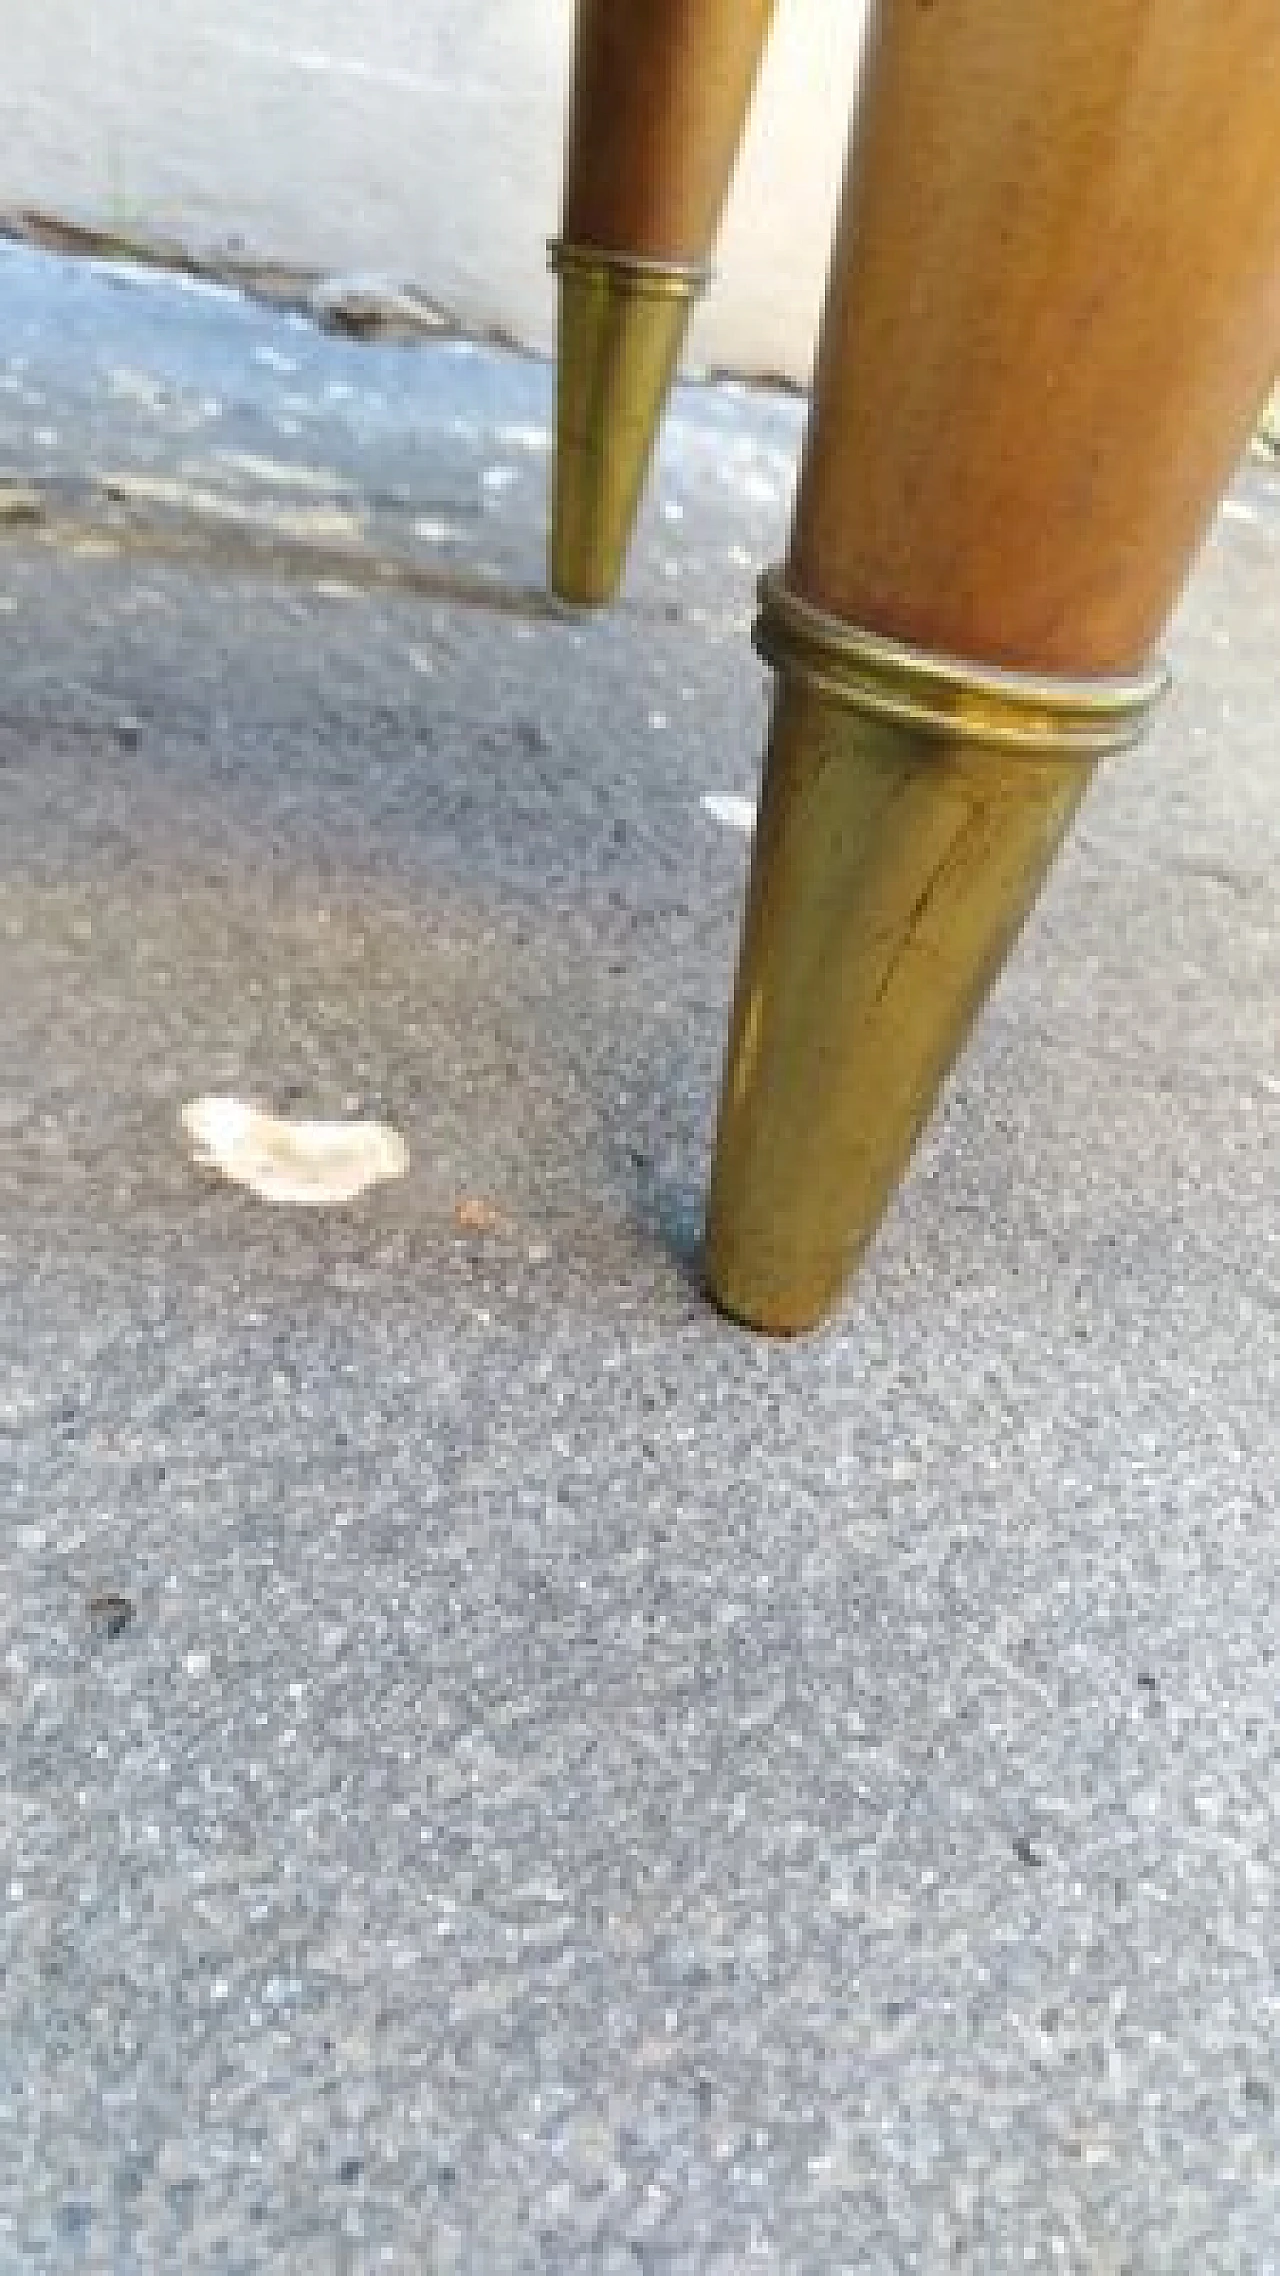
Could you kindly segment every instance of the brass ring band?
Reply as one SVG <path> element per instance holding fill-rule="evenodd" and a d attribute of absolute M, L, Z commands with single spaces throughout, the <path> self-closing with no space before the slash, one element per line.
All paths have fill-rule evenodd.
<path fill-rule="evenodd" d="M 777 567 L 759 581 L 760 610 L 754 629 L 755 648 L 769 665 L 804 681 L 828 698 L 870 716 L 942 738 L 975 741 L 1013 754 L 1100 757 L 1136 743 L 1170 676 L 1162 662 L 1138 673 L 1073 677 L 1005 669 L 920 650 L 849 625 L 789 592 Z"/>
<path fill-rule="evenodd" d="M 661 260 L 634 254 L 572 244 L 556 237 L 548 243 L 548 264 L 554 273 L 576 272 L 606 277 L 616 286 L 657 297 L 695 300 L 705 291 L 714 273 L 711 263 Z"/>

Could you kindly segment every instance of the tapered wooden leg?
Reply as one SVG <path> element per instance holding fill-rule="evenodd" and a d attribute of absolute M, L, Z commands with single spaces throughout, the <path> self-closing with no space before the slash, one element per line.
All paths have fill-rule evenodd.
<path fill-rule="evenodd" d="M 561 237 L 551 251 L 558 277 L 557 412 L 551 535 L 551 584 L 558 596 L 581 604 L 607 601 L 617 590 L 655 439 L 694 303 L 704 280 L 776 0 L 580 0 Z"/>
<path fill-rule="evenodd" d="M 789 559 L 764 587 L 757 640 L 778 678 L 721 1106 L 708 1224 L 708 1285 L 725 1310 L 767 1330 L 809 1327 L 832 1306 L 877 1224 L 974 1016 L 1016 937 L 1100 757 L 1137 735 L 1159 679 L 1151 658 L 1267 390 L 1280 352 L 1280 11 L 1271 0 L 1097 0 L 1085 10 L 1046 0 L 985 0 L 982 8 L 883 0 L 875 12 L 851 151 Z"/>

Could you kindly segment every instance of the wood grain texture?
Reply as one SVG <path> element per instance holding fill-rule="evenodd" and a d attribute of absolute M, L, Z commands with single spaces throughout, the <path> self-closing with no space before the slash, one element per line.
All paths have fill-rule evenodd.
<path fill-rule="evenodd" d="M 660 259 L 697 260 L 709 254 L 725 200 L 776 0 L 580 0 L 566 169 L 563 232 L 569 242 Z"/>
<path fill-rule="evenodd" d="M 1138 665 L 1158 640 L 1280 361 L 1280 9 L 1273 0 L 1096 0 L 1086 9 L 1051 0 L 985 0 L 981 8 L 931 0 L 883 0 L 874 18 L 846 183 L 789 566 L 794 589 L 840 616 L 921 645 L 995 662 L 1074 672 Z"/>

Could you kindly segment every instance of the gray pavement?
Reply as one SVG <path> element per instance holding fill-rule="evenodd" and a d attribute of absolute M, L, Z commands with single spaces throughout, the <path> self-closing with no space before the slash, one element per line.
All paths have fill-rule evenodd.
<path fill-rule="evenodd" d="M 0 2270 L 924 2272 L 1280 2270 L 1277 1690 L 1280 866 L 1280 470 L 1245 467 L 1170 643 L 1177 686 L 1151 744 L 1106 773 L 841 1319 L 811 1341 L 771 1346 L 719 1322 L 698 1297 L 696 1243 L 748 844 L 701 802 L 754 789 L 766 693 L 747 641 L 754 571 L 782 546 L 801 406 L 738 389 L 680 396 L 621 608 L 579 624 L 541 601 L 549 374 L 464 342 L 360 347 L 207 290 L 9 251 L 0 256 L 0 642 Z M 373 1110 L 407 1135 L 410 1176 L 335 1214 L 276 1211 L 190 1167 L 177 1111 L 212 1088 L 298 1111 Z"/>

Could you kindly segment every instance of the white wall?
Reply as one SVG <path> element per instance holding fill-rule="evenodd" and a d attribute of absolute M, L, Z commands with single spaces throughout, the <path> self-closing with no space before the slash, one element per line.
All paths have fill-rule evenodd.
<path fill-rule="evenodd" d="M 414 285 L 470 324 L 500 324 L 533 345 L 549 345 L 551 301 L 543 248 L 556 223 L 572 0 L 0 0 L 0 208 L 36 207 L 60 217 L 210 252 L 237 242 L 253 254 L 329 271 L 370 273 Z M 691 345 L 694 360 L 746 371 L 806 377 L 830 242 L 865 0 L 783 0 L 720 254 L 720 277 Z"/>

